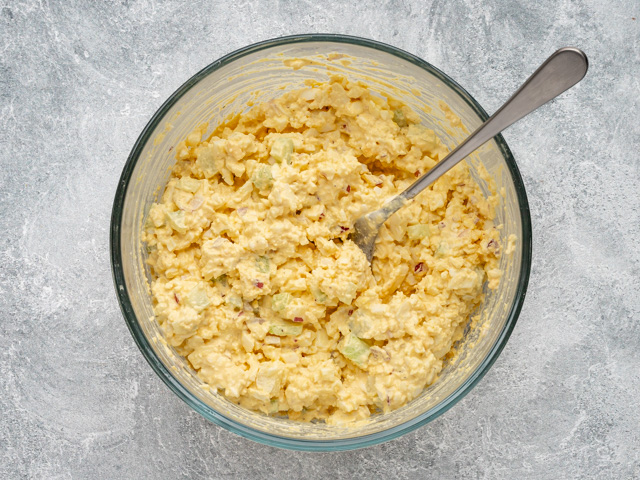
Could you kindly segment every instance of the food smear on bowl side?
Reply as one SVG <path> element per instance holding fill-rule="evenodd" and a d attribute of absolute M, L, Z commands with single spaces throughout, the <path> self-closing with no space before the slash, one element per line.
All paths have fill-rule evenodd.
<path fill-rule="evenodd" d="M 188 360 L 204 383 L 248 409 L 304 421 L 318 420 L 342 425 L 402 407 L 435 381 L 453 344 L 461 338 L 471 313 L 483 300 L 483 284 L 494 290 L 499 282 L 500 234 L 493 222 L 498 196 L 485 197 L 462 162 L 394 215 L 382 226 L 371 267 L 360 249 L 348 238 L 356 219 L 375 209 L 413 183 L 418 172 L 426 172 L 449 152 L 413 111 L 395 100 L 374 94 L 364 85 L 337 76 L 324 83 L 309 82 L 307 87 L 258 105 L 216 129 L 205 139 L 206 125 L 200 126 L 176 147 L 176 163 L 161 200 L 151 207 L 143 236 L 148 247 L 155 315 L 169 344 Z"/>

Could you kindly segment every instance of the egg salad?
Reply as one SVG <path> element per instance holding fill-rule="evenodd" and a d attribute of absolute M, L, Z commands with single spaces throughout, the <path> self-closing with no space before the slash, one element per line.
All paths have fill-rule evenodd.
<path fill-rule="evenodd" d="M 380 207 L 448 154 L 448 150 L 433 131 L 421 125 L 417 114 L 394 99 L 377 94 L 362 84 L 337 76 L 324 83 L 308 82 L 305 87 L 256 106 L 209 131 L 203 124 L 175 147 L 176 162 L 161 199 L 150 208 L 143 235 L 149 254 L 154 312 L 169 344 L 190 363 L 204 383 L 233 402 L 270 415 L 281 415 L 296 420 L 344 424 L 398 408 L 415 398 L 436 379 L 454 343 L 460 339 L 473 311 L 483 301 L 483 285 L 495 289 L 501 276 L 499 233 L 493 221 L 498 196 L 485 197 L 464 162 L 455 167 L 395 214 L 381 227 L 372 264 L 349 238 L 355 219 Z"/>

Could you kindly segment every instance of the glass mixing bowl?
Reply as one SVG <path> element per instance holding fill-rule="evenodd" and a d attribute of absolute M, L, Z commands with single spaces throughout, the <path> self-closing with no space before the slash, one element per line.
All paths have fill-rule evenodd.
<path fill-rule="evenodd" d="M 236 51 L 214 62 L 192 77 L 161 106 L 141 133 L 125 165 L 115 196 L 111 225 L 111 256 L 113 276 L 120 305 L 128 326 L 139 348 L 156 373 L 187 404 L 207 419 L 237 434 L 269 445 L 292 449 L 321 451 L 359 448 L 395 438 L 424 425 L 449 409 L 467 393 L 486 373 L 504 347 L 515 324 L 523 302 L 530 272 L 531 230 L 528 204 L 522 180 L 513 157 L 500 134 L 466 160 L 485 194 L 491 188 L 481 176 L 479 168 L 484 166 L 501 194 L 496 224 L 503 224 L 500 234 L 504 246 L 510 234 L 518 236 L 513 254 L 501 256 L 501 268 L 505 271 L 497 291 L 488 291 L 477 321 L 472 323 L 455 347 L 456 355 L 449 359 L 436 382 L 410 403 L 391 413 L 374 415 L 367 421 L 351 426 L 329 426 L 323 423 L 302 423 L 249 411 L 227 400 L 221 395 L 208 389 L 185 360 L 163 341 L 163 334 L 154 318 L 149 285 L 150 273 L 146 263 L 146 250 L 141 240 L 141 232 L 149 207 L 161 194 L 175 160 L 172 148 L 196 126 L 208 120 L 210 129 L 230 114 L 246 111 L 249 104 L 280 96 L 284 91 L 301 87 L 305 79 L 326 80 L 330 74 L 342 73 L 353 80 L 361 80 L 383 95 L 390 94 L 412 107 L 451 149 L 489 117 L 480 105 L 453 80 L 423 60 L 394 47 L 366 39 L 337 35 L 298 35 L 261 42 Z M 452 126 L 439 102 L 445 102 L 468 130 Z M 283 59 L 304 58 L 312 61 L 284 64 Z"/>

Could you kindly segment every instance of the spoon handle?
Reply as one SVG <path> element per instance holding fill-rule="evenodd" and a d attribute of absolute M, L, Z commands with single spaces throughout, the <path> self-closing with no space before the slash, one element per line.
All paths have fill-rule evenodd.
<path fill-rule="evenodd" d="M 503 106 L 499 109 L 472 134 L 430 170 L 416 181 L 400 195 L 401 199 L 395 202 L 389 202 L 398 206 L 394 211 L 434 182 L 445 173 L 471 153 L 505 129 L 525 116 L 570 88 L 584 78 L 588 67 L 588 61 L 586 55 L 580 50 L 569 46 L 558 50 L 545 61 L 506 102 Z"/>

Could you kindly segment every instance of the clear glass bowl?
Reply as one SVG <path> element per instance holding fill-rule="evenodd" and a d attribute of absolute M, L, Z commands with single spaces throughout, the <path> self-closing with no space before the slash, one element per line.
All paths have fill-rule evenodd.
<path fill-rule="evenodd" d="M 162 192 L 174 163 L 172 148 L 200 123 L 208 121 L 212 127 L 230 113 L 246 111 L 250 102 L 263 101 L 281 95 L 282 91 L 301 87 L 305 79 L 325 80 L 329 74 L 342 73 L 355 80 L 362 80 L 382 94 L 388 93 L 412 107 L 449 147 L 455 146 L 469 133 L 451 126 L 438 102 L 444 101 L 471 132 L 487 118 L 485 111 L 467 92 L 445 74 L 419 58 L 391 46 L 365 39 L 339 35 L 298 35 L 261 42 L 236 51 L 214 62 L 192 77 L 161 106 L 141 133 L 125 165 L 115 196 L 111 226 L 111 256 L 113 276 L 120 305 L 128 326 L 140 350 L 160 378 L 187 404 L 207 419 L 235 433 L 265 444 L 291 449 L 321 451 L 359 448 L 395 438 L 429 422 L 453 406 L 483 377 L 504 347 L 515 324 L 523 302 L 530 272 L 531 232 L 529 209 L 524 187 L 514 159 L 502 137 L 498 136 L 467 160 L 475 177 L 485 192 L 489 191 L 478 173 L 478 164 L 484 166 L 503 195 L 497 210 L 497 224 L 504 225 L 500 231 L 503 246 L 511 233 L 517 236 L 516 250 L 500 260 L 504 275 L 497 291 L 489 291 L 479 312 L 480 320 L 470 327 L 455 347 L 457 354 L 447 362 L 438 380 L 419 397 L 400 409 L 387 414 L 374 415 L 364 423 L 348 427 L 327 426 L 323 423 L 303 423 L 268 416 L 241 408 L 215 392 L 209 391 L 184 359 L 163 341 L 163 335 L 153 315 L 145 248 L 140 239 L 142 227 L 149 207 Z M 311 58 L 315 61 L 296 70 L 284 65 L 283 58 Z"/>

